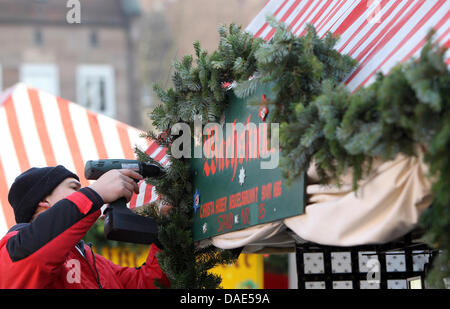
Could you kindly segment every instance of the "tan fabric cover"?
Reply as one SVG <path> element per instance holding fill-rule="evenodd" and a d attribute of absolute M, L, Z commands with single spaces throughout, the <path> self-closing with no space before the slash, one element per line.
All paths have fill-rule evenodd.
<path fill-rule="evenodd" d="M 255 226 L 245 229 L 216 236 L 212 238 L 212 244 L 219 248 L 226 249 L 230 249 L 239 247 L 243 247 L 249 244 L 254 244 L 262 242 L 260 241 L 268 240 L 276 235 L 281 231 L 279 230 L 285 229 L 282 221 L 278 221 L 274 222 L 268 223 Z"/>
<path fill-rule="evenodd" d="M 328 245 L 349 246 L 376 243 L 385 243 L 403 235 L 411 230 L 417 224 L 421 212 L 431 204 L 431 183 L 427 175 L 428 169 L 420 157 L 407 157 L 399 155 L 395 160 L 386 162 L 376 162 L 373 173 L 361 182 L 357 192 L 352 191 L 352 180 L 350 175 L 346 176 L 344 183 L 341 187 L 312 184 L 307 186 L 307 194 L 310 198 L 304 215 L 285 219 L 284 223 L 302 238 L 310 241 Z M 314 177 L 314 172 L 309 170 L 308 175 Z"/>
<path fill-rule="evenodd" d="M 317 184 L 317 176 L 313 167 L 308 172 L 308 185 L 306 189 L 308 200 L 304 214 L 281 221 L 259 225 L 247 229 L 213 237 L 210 242 L 217 247 L 225 249 L 240 247 L 253 244 L 260 248 L 266 240 L 267 245 L 273 245 L 274 236 L 285 230 L 284 224 L 304 240 L 326 245 L 347 246 L 388 242 L 407 233 L 417 224 L 421 212 L 431 204 L 431 182 L 427 175 L 428 170 L 421 157 L 407 157 L 400 155 L 395 160 L 386 162 L 373 162 L 373 172 L 361 182 L 357 192 L 352 192 L 352 177 L 350 173 L 343 178 L 343 184 L 339 187 L 332 185 L 325 186 Z"/>

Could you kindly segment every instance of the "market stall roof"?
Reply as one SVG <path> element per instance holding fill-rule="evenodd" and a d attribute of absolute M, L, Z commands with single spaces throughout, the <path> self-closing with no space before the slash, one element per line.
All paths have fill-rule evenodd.
<path fill-rule="evenodd" d="M 379 243 L 386 242 L 407 232 L 416 224 L 420 214 L 430 203 L 430 182 L 425 178 L 426 168 L 419 158 L 409 158 L 401 156 L 390 162 L 380 162 L 369 180 L 360 185 L 361 191 L 366 193 L 356 196 L 352 190 L 351 180 L 340 187 L 323 187 L 313 182 L 315 171 L 308 170 L 309 183 L 306 189 L 310 203 L 306 208 L 306 214 L 217 236 L 205 241 L 202 245 L 212 244 L 217 247 L 224 248 L 246 247 L 246 252 L 254 252 L 272 247 L 292 247 L 294 240 L 298 242 L 309 241 L 331 245 L 348 246 L 369 243 Z M 375 0 L 371 1 L 331 0 L 316 1 L 312 0 L 270 0 L 245 30 L 269 41 L 276 31 L 266 22 L 266 16 L 271 15 L 288 25 L 294 34 L 298 36 L 304 35 L 307 23 L 313 24 L 321 38 L 329 31 L 340 36 L 335 48 L 340 52 L 358 60 L 359 65 L 349 76 L 345 82 L 351 92 L 370 84 L 378 71 L 388 73 L 396 64 L 417 56 L 424 45 L 430 29 L 435 28 L 434 40 L 442 46 L 450 47 L 450 2 L 444 0 L 412 1 Z M 446 63 L 450 66 L 450 52 L 446 52 Z"/>
<path fill-rule="evenodd" d="M 148 141 L 140 136 L 142 131 L 100 114 L 95 113 L 77 104 L 20 83 L 3 92 L 0 97 L 0 234 L 4 234 L 15 222 L 13 212 L 7 200 L 8 191 L 14 180 L 20 173 L 32 167 L 54 166 L 60 164 L 79 175 L 83 187 L 91 182 L 84 178 L 84 167 L 87 160 L 115 158 L 135 159 L 134 146 L 139 147 L 156 160 L 164 164 L 168 162 L 165 149 L 160 148 L 155 142 Z M 139 195 L 134 195 L 129 204 L 130 208 L 141 205 L 154 199 L 158 198 L 152 186 L 146 186 L 145 182 L 140 182 L 141 189 Z"/>
<path fill-rule="evenodd" d="M 372 82 L 377 71 L 388 73 L 393 66 L 419 54 L 426 41 L 426 37 L 430 29 L 436 29 L 435 39 L 442 46 L 450 47 L 450 1 L 444 0 L 415 1 L 411 0 L 404 1 L 392 0 L 365 0 L 361 1 L 341 0 L 271 0 L 266 5 L 251 22 L 245 30 L 269 41 L 276 31 L 266 22 L 266 16 L 271 15 L 288 26 L 296 36 L 302 36 L 308 23 L 312 24 L 317 31 L 319 36 L 323 37 L 327 32 L 337 34 L 341 37 L 334 48 L 343 54 L 347 54 L 358 61 L 359 65 L 345 82 L 350 90 L 353 91 Z M 450 66 L 450 49 L 446 54 L 446 63 Z"/>
<path fill-rule="evenodd" d="M 391 162 L 380 162 L 371 177 L 359 186 L 363 194 L 357 195 L 351 190 L 351 180 L 339 188 L 332 186 L 324 186 L 314 183 L 315 173 L 312 169 L 308 171 L 308 184 L 306 190 L 309 200 L 302 215 L 217 236 L 211 239 L 212 244 L 220 248 L 246 247 L 246 251 L 254 252 L 263 248 L 292 246 L 293 240 L 300 242 L 306 241 L 339 246 L 350 246 L 363 244 L 387 242 L 409 231 L 416 225 L 421 211 L 430 205 L 430 182 L 426 178 L 427 170 L 420 158 L 410 158 L 399 156 Z M 256 36 L 270 41 L 276 30 L 267 23 L 267 16 L 274 16 L 276 20 L 283 22 L 297 37 L 305 34 L 306 24 L 313 24 L 320 38 L 330 32 L 340 37 L 335 47 L 340 53 L 349 55 L 358 61 L 358 65 L 345 81 L 348 88 L 352 92 L 373 82 L 377 72 L 388 73 L 396 64 L 418 56 L 426 41 L 427 35 L 431 29 L 435 30 L 434 41 L 441 46 L 450 47 L 450 1 L 442 0 L 419 1 L 371 0 L 356 1 L 346 0 L 270 0 L 245 29 Z M 445 53 L 445 61 L 450 67 L 450 49 Z"/>

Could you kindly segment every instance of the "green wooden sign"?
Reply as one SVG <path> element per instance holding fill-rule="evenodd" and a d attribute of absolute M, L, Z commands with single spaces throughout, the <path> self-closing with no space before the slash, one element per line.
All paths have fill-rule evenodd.
<path fill-rule="evenodd" d="M 275 124 L 267 123 L 267 115 L 270 111 L 270 107 L 265 104 L 271 97 L 270 92 L 266 86 L 260 89 L 251 97 L 245 100 L 230 95 L 230 102 L 225 114 L 224 121 L 219 124 L 211 124 L 202 128 L 202 136 L 194 136 L 193 149 L 197 149 L 197 158 L 191 157 L 191 168 L 195 193 L 193 200 L 194 210 L 193 239 L 197 241 L 214 236 L 289 217 L 295 216 L 304 213 L 304 203 L 305 189 L 304 176 L 300 177 L 290 187 L 286 186 L 278 165 L 277 155 L 278 147 L 272 147 L 272 141 L 277 133 Z M 259 102 L 258 106 L 247 104 L 250 102 Z M 198 157 L 199 149 L 203 149 L 201 158 Z"/>

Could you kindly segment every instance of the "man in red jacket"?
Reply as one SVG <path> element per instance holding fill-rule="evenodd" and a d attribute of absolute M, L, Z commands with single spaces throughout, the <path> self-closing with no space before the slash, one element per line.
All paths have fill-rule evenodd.
<path fill-rule="evenodd" d="M 160 268 L 155 255 L 159 249 L 156 245 L 152 244 L 145 264 L 138 268 L 121 267 L 95 253 L 81 240 L 100 215 L 100 209 L 102 205 L 124 197 L 129 201 L 134 191 L 138 193 L 139 189 L 133 178 L 142 179 L 141 175 L 131 170 L 112 170 L 104 174 L 94 183 L 88 187 L 82 188 L 78 177 L 60 165 L 55 167 L 31 168 L 16 178 L 8 194 L 8 200 L 13 208 L 17 224 L 0 240 L 0 288 L 57 288 L 61 289 L 82 288 L 140 288 L 155 288 L 155 281 L 169 287 L 169 281 Z"/>

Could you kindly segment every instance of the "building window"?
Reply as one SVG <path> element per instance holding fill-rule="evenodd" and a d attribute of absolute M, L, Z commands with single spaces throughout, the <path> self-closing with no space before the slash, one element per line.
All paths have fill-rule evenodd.
<path fill-rule="evenodd" d="M 78 67 L 77 76 L 77 98 L 79 104 L 93 111 L 101 113 L 111 117 L 115 117 L 115 105 L 114 72 L 113 68 L 108 65 L 82 65 Z"/>
<path fill-rule="evenodd" d="M 34 29 L 33 36 L 33 41 L 34 45 L 38 46 L 42 46 L 43 44 L 43 37 L 41 29 Z"/>
<path fill-rule="evenodd" d="M 59 71 L 57 66 L 53 64 L 23 64 L 20 68 L 20 81 L 28 85 L 50 93 L 59 96 Z"/>
<path fill-rule="evenodd" d="M 93 29 L 90 33 L 89 38 L 90 46 L 96 48 L 94 47 L 98 47 L 98 32 L 94 30 Z"/>

